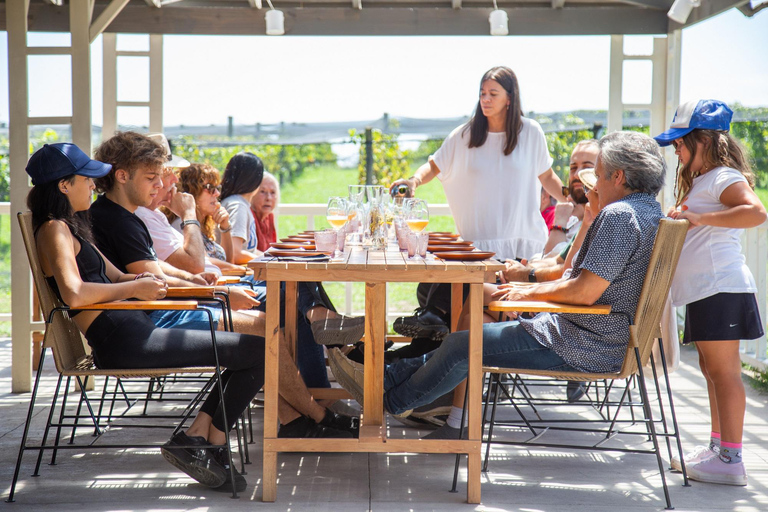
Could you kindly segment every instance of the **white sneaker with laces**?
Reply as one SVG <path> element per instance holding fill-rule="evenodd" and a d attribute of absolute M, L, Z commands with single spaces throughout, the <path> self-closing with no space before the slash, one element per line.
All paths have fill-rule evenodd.
<path fill-rule="evenodd" d="M 743 462 L 733 463 L 725 463 L 717 455 L 704 460 L 687 468 L 687 474 L 690 479 L 701 482 L 729 485 L 742 486 L 747 486 L 747 476 L 745 467 Z"/>
<path fill-rule="evenodd" d="M 709 445 L 696 446 L 693 451 L 684 455 L 684 460 L 687 467 L 702 461 L 719 454 L 719 448 L 715 446 L 714 450 L 710 449 Z M 673 471 L 682 472 L 681 463 L 679 457 L 673 456 L 670 461 L 670 465 Z"/>

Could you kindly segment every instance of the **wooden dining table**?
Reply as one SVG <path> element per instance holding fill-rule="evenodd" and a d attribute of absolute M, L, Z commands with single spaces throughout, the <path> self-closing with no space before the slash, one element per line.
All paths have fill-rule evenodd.
<path fill-rule="evenodd" d="M 505 267 L 496 260 L 468 261 L 445 261 L 430 255 L 425 259 L 410 259 L 393 243 L 384 250 L 367 250 L 359 246 L 349 246 L 341 257 L 327 261 L 289 261 L 267 257 L 251 261 L 248 265 L 254 272 L 254 278 L 267 282 L 265 389 L 263 460 L 263 502 L 274 502 L 277 494 L 277 457 L 280 452 L 367 452 L 456 453 L 468 455 L 467 503 L 480 503 L 481 438 L 483 283 L 495 281 L 495 273 Z M 468 439 L 462 440 L 388 439 L 383 404 L 384 354 L 387 331 L 386 308 L 386 286 L 395 282 L 452 283 L 452 331 L 456 328 L 462 305 L 462 286 L 469 284 L 469 320 Z M 289 344 L 295 344 L 297 285 L 303 281 L 365 282 L 364 402 L 358 439 L 292 439 L 278 438 L 278 372 L 280 316 L 280 285 L 285 282 L 285 337 Z M 330 398 L 334 399 L 351 398 L 345 390 L 338 388 L 311 388 L 315 399 Z"/>

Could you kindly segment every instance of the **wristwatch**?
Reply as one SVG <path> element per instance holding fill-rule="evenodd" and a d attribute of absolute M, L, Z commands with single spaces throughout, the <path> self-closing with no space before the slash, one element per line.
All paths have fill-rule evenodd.
<path fill-rule="evenodd" d="M 192 220 L 188 220 L 182 221 L 180 225 L 182 230 L 183 230 L 186 225 L 195 225 L 199 227 L 201 226 L 199 221 L 195 219 L 190 219 Z"/>
<path fill-rule="evenodd" d="M 536 270 L 537 269 L 533 268 L 529 271 L 528 276 L 528 282 L 532 283 L 536 283 L 537 282 L 536 273 L 535 274 Z"/>

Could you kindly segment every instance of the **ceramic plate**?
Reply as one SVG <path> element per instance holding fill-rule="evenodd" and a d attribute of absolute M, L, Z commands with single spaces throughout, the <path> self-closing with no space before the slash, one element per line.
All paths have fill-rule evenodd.
<path fill-rule="evenodd" d="M 460 251 L 464 252 L 468 251 L 472 251 L 475 249 L 473 246 L 461 245 L 428 245 L 428 250 L 433 253 L 438 252 L 447 252 Z"/>
<path fill-rule="evenodd" d="M 472 246 L 473 241 L 455 240 L 447 240 L 430 238 L 427 244 L 433 245 L 437 245 L 454 247 L 467 246 Z"/>
<path fill-rule="evenodd" d="M 453 240 L 458 239 L 460 235 L 459 234 L 443 233 L 438 233 L 430 232 L 429 234 L 429 238 L 432 239 L 442 239 Z"/>
<path fill-rule="evenodd" d="M 445 260 L 475 261 L 485 260 L 490 258 L 496 254 L 493 252 L 483 252 L 479 251 L 471 252 L 450 251 L 448 252 L 434 252 L 435 256 Z"/>
<path fill-rule="evenodd" d="M 295 242 L 297 243 L 271 243 L 270 245 L 274 248 L 280 250 L 293 250 L 300 249 L 311 250 L 315 250 L 316 246 L 313 244 Z"/>
<path fill-rule="evenodd" d="M 303 250 L 281 250 L 271 249 L 265 252 L 265 256 L 286 257 L 307 257 L 323 255 L 328 255 L 332 253 L 328 252 L 315 251 Z"/>

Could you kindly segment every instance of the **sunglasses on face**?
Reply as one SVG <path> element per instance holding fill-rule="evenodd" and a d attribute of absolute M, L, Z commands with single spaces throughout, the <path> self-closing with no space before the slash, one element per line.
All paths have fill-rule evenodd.
<path fill-rule="evenodd" d="M 222 185 L 215 186 L 210 183 L 208 183 L 204 185 L 203 184 L 202 188 L 212 194 L 216 193 L 217 192 L 221 193 L 222 189 Z"/>

